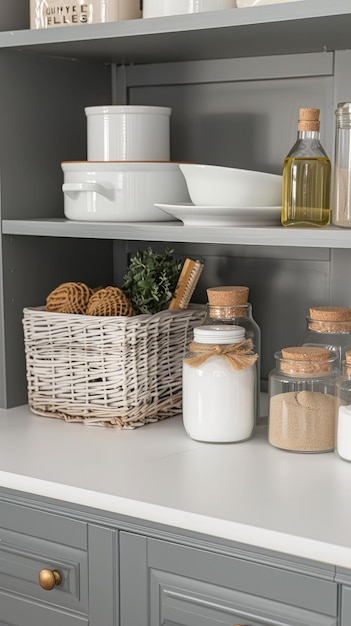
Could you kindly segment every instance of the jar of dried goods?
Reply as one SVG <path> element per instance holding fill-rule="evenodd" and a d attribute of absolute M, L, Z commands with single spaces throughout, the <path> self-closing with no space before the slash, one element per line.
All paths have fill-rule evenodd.
<path fill-rule="evenodd" d="M 335 449 L 338 456 L 344 460 L 351 461 L 351 351 L 346 351 L 343 366 L 342 374 L 336 384 L 336 396 L 337 400 L 336 415 L 336 436 Z"/>
<path fill-rule="evenodd" d="M 258 355 L 254 353 L 252 341 L 245 338 L 245 328 L 233 325 L 222 325 L 218 326 L 202 326 L 194 329 L 194 340 L 190 345 L 190 350 L 183 362 L 183 421 L 186 432 L 193 439 L 208 442 L 240 442 L 248 439 L 254 434 L 256 409 L 256 364 Z"/>
<path fill-rule="evenodd" d="M 351 351 L 351 308 L 344 307 L 324 306 L 318 306 L 316 307 L 310 307 L 305 331 L 302 336 L 299 342 L 299 346 L 321 346 L 336 353 L 337 357 L 336 365 L 341 369 L 343 360 L 345 359 L 345 353 L 349 348 Z"/>
<path fill-rule="evenodd" d="M 259 326 L 253 317 L 252 306 L 248 301 L 249 293 L 249 286 L 239 286 L 223 286 L 208 288 L 207 293 L 208 301 L 204 325 L 238 325 L 245 329 L 245 338 L 251 340 L 253 345 L 253 350 L 259 357 L 256 364 L 257 376 L 257 385 L 256 422 L 260 417 L 260 408 L 259 404 L 260 396 L 260 366 L 261 344 L 261 332 Z"/>
<path fill-rule="evenodd" d="M 291 451 L 309 453 L 330 451 L 334 449 L 335 441 L 335 413 L 336 405 L 335 390 L 336 382 L 341 373 L 335 366 L 336 354 L 322 347 L 303 346 L 285 348 L 275 354 L 276 368 L 269 373 L 269 399 L 268 438 L 270 443 L 275 447 Z"/>

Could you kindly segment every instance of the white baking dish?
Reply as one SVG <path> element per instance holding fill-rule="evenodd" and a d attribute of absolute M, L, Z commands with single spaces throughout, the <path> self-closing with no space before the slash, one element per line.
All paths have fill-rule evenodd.
<path fill-rule="evenodd" d="M 236 0 L 143 0 L 143 17 L 146 18 L 171 15 L 187 14 L 218 10 L 234 8 L 236 7 Z"/>
<path fill-rule="evenodd" d="M 153 163 L 141 162 L 137 163 L 123 162 L 63 162 L 61 166 L 64 174 L 64 181 L 62 188 L 64 195 L 64 214 L 68 220 L 130 222 L 167 221 L 175 219 L 154 206 L 155 203 L 176 203 L 189 202 L 189 195 L 184 177 L 180 170 L 178 163 Z"/>
<path fill-rule="evenodd" d="M 156 106 L 124 105 L 107 105 L 105 106 L 94 106 L 85 108 L 87 119 L 87 160 L 92 161 L 170 161 L 170 118 L 172 109 L 168 107 Z"/>

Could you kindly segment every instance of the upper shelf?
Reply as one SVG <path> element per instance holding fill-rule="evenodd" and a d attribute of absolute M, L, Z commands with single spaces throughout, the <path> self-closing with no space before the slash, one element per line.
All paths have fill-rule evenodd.
<path fill-rule="evenodd" d="M 192 243 L 214 243 L 219 244 L 316 248 L 328 248 L 351 249 L 351 243 L 350 230 L 331 226 L 324 229 L 288 229 L 281 226 L 271 227 L 228 227 L 184 226 L 179 222 L 151 222 L 135 223 L 70 221 L 63 219 L 11 220 L 2 220 L 2 231 L 4 235 L 19 235 L 61 237 L 93 238 L 115 240 L 151 241 Z"/>
<path fill-rule="evenodd" d="M 0 48 L 24 50 L 57 57 L 93 59 L 109 63 L 144 63 L 209 59 L 316 52 L 351 49 L 351 9 L 350 0 L 302 0 L 304 1 L 186 15 L 133 20 L 110 23 L 63 27 L 38 30 L 23 30 L 0 33 Z"/>

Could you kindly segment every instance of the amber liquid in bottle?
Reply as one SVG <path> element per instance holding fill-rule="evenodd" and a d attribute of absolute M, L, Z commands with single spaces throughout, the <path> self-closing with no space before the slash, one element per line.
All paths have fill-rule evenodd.
<path fill-rule="evenodd" d="M 330 195 L 331 165 L 328 157 L 305 158 L 301 157 L 287 157 L 284 162 L 283 173 L 282 222 L 284 226 L 306 227 L 313 226 L 327 226 L 330 222 Z"/>
<path fill-rule="evenodd" d="M 297 140 L 285 159 L 283 167 L 283 178 L 281 224 L 286 227 L 324 227 L 330 224 L 330 197 L 331 175 L 331 163 L 320 142 L 320 125 L 319 118 L 320 110 L 313 108 L 300 108 L 299 113 Z"/>

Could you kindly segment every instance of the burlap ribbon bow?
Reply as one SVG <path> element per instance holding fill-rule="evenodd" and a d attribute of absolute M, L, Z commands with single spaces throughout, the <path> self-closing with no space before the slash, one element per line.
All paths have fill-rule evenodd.
<path fill-rule="evenodd" d="M 204 344 L 196 342 L 192 342 L 189 349 L 192 354 L 185 358 L 184 362 L 192 367 L 196 367 L 200 366 L 211 357 L 216 356 L 222 356 L 229 364 L 232 369 L 237 370 L 242 370 L 254 364 L 258 358 L 258 354 L 253 353 L 253 343 L 251 339 L 248 339 L 236 344 Z"/>

